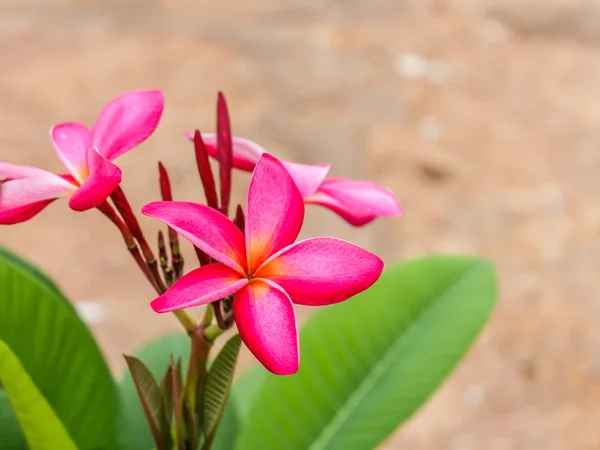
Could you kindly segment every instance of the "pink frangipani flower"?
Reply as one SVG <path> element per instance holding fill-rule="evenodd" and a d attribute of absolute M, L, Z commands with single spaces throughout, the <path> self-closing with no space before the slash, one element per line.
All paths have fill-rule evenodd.
<path fill-rule="evenodd" d="M 339 177 L 326 178 L 330 168 L 330 164 L 308 165 L 282 161 L 301 193 L 305 203 L 320 205 L 334 211 L 353 226 L 363 226 L 380 216 L 397 216 L 401 214 L 401 208 L 394 194 L 388 189 L 374 182 L 360 181 L 355 181 Z M 245 171 L 252 171 L 265 150 L 255 142 L 239 137 L 233 137 L 233 167 Z M 203 133 L 202 136 L 208 153 L 211 157 L 216 158 L 217 150 L 217 138 L 215 133 Z M 192 138 L 192 134 L 186 133 L 187 137 Z"/>
<path fill-rule="evenodd" d="M 245 235 L 222 213 L 207 206 L 185 202 L 156 202 L 146 205 L 141 211 L 146 215 L 159 219 L 186 238 L 218 262 L 203 266 L 185 275 L 166 292 L 151 303 L 152 308 L 159 313 L 206 304 L 234 294 L 233 313 L 240 335 L 250 350 L 267 369 L 276 374 L 286 375 L 295 373 L 299 366 L 298 331 L 293 303 L 314 306 L 327 305 L 343 301 L 370 287 L 379 278 L 384 264 L 378 257 L 351 243 L 336 238 L 313 238 L 294 243 L 302 225 L 305 210 L 301 194 L 284 166 L 272 156 L 264 154 L 256 165 L 250 182 L 245 223 Z"/>
<path fill-rule="evenodd" d="M 50 138 L 60 160 L 68 171 L 67 175 L 58 175 L 36 168 L 5 163 L 0 163 L 0 224 L 12 224 L 25 221 L 34 216 L 56 199 L 63 197 L 69 198 L 69 205 L 73 210 L 82 211 L 96 207 L 106 200 L 121 181 L 121 170 L 111 162 L 118 157 L 135 147 L 151 135 L 157 126 L 163 112 L 164 100 L 162 93 L 154 90 L 128 92 L 114 99 L 106 105 L 98 117 L 92 130 L 79 123 L 71 122 L 59 124 L 50 129 Z"/>

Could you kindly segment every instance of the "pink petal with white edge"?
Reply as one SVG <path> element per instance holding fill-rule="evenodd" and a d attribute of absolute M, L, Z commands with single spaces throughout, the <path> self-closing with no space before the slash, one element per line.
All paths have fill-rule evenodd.
<path fill-rule="evenodd" d="M 17 165 L 8 163 L 0 162 L 0 181 L 24 178 L 29 177 L 42 176 L 49 175 L 54 176 L 54 174 L 38 168 L 27 166 Z"/>
<path fill-rule="evenodd" d="M 309 165 L 290 162 L 282 161 L 303 196 L 308 196 L 313 194 L 325 178 L 330 169 L 330 165 L 326 163 L 315 165 Z M 252 172 L 260 158 L 266 151 L 258 144 L 250 140 L 239 137 L 232 137 L 233 149 L 233 167 L 240 170 Z M 215 133 L 203 133 L 202 137 L 208 153 L 212 158 L 217 159 L 216 153 L 217 139 Z M 191 140 L 193 140 L 193 134 L 186 132 L 185 135 Z"/>
<path fill-rule="evenodd" d="M 157 312 L 161 313 L 203 305 L 220 299 L 233 294 L 244 287 L 248 283 L 247 279 L 242 277 L 239 273 L 221 263 L 203 266 L 188 273 L 172 285 L 167 292 L 151 302 L 151 307 Z"/>
<path fill-rule="evenodd" d="M 125 93 L 114 99 L 103 109 L 95 123 L 92 133 L 92 145 L 96 147 L 105 158 L 111 161 L 130 150 L 148 138 L 155 130 L 160 120 L 164 105 L 164 98 L 162 92 L 157 90 L 143 90 Z"/>
<path fill-rule="evenodd" d="M 88 175 L 88 162 L 87 164 L 88 151 L 92 151 L 91 144 L 91 132 L 84 125 L 77 123 L 64 123 L 52 127 L 50 131 L 50 138 L 55 149 L 61 161 L 72 176 L 81 184 Z"/>
<path fill-rule="evenodd" d="M 304 216 L 304 205 L 299 191 L 286 169 L 277 159 L 268 154 L 264 154 L 256 166 L 250 184 L 247 205 L 245 233 L 249 270 L 255 269 L 274 253 L 294 242 L 300 231 Z"/>
<path fill-rule="evenodd" d="M 307 197 L 315 193 L 325 178 L 330 169 L 330 164 L 324 163 L 316 165 L 309 165 L 282 161 L 282 163 L 292 178 L 298 189 L 303 197 Z"/>
<path fill-rule="evenodd" d="M 187 202 L 171 201 L 167 202 L 152 202 L 143 207 L 142 213 L 148 216 L 153 217 L 163 222 L 187 239 L 194 245 L 216 260 L 235 270 L 241 274 L 245 274 L 246 264 L 246 254 L 243 234 L 233 222 L 217 210 L 204 205 Z"/>
<path fill-rule="evenodd" d="M 296 373 L 299 367 L 299 342 L 296 318 L 293 306 L 287 294 L 277 286 L 259 279 L 254 279 L 250 284 L 234 295 L 233 309 L 235 320 L 242 340 L 257 359 L 272 373 L 280 375 L 290 375 Z"/>
<path fill-rule="evenodd" d="M 240 137 L 232 137 L 233 153 L 233 167 L 240 170 L 251 172 L 263 154 L 266 153 L 262 147 L 253 141 Z M 217 159 L 217 140 L 216 133 L 202 133 L 202 137 L 208 153 L 212 158 Z M 185 133 L 188 138 L 193 140 L 193 133 Z"/>
<path fill-rule="evenodd" d="M 85 211 L 98 206 L 110 196 L 115 189 L 120 183 L 122 178 L 122 174 L 120 169 L 105 158 L 94 148 L 88 153 L 88 163 L 89 175 L 69 200 L 69 206 L 76 211 Z"/>
<path fill-rule="evenodd" d="M 59 176 L 47 172 L 41 171 L 41 175 L 7 181 L 0 184 L 0 224 L 9 224 L 20 223 L 33 217 L 43 209 L 51 202 L 60 197 L 68 196 L 77 188 Z"/>
<path fill-rule="evenodd" d="M 334 211 L 351 224 L 355 226 L 362 226 L 380 216 L 397 216 L 401 214 L 402 210 L 394 194 L 388 189 L 376 183 L 364 181 L 354 181 L 341 178 L 329 178 L 323 182 L 316 193 L 310 197 L 305 199 L 305 202 L 322 205 Z"/>
<path fill-rule="evenodd" d="M 294 302 L 302 305 L 319 306 L 337 303 L 345 300 L 369 288 L 380 276 L 383 269 L 383 262 L 379 257 L 349 242 L 334 238 L 314 238 L 299 242 L 283 250 L 272 258 L 256 272 L 255 276 L 272 280 L 283 288 L 290 296 Z"/>

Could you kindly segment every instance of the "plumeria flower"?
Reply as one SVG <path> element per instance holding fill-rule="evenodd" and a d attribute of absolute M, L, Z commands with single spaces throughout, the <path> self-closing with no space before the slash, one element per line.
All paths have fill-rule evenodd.
<path fill-rule="evenodd" d="M 241 338 L 260 362 L 273 373 L 284 375 L 296 373 L 299 366 L 298 329 L 293 304 L 316 306 L 328 305 L 343 301 L 370 287 L 379 277 L 383 268 L 382 259 L 353 244 L 336 238 L 313 238 L 294 243 L 303 224 L 304 206 L 301 194 L 284 166 L 272 156 L 264 153 L 255 168 L 250 182 L 245 223 L 245 236 L 223 213 L 204 205 L 185 202 L 156 202 L 146 205 L 141 211 L 146 215 L 159 219 L 186 238 L 218 262 L 203 266 L 185 275 L 164 294 L 152 301 L 151 306 L 156 312 L 164 312 L 207 304 L 234 294 L 233 313 Z"/>
<path fill-rule="evenodd" d="M 164 100 L 161 91 L 133 91 L 119 96 L 106 105 L 98 117 L 91 132 L 85 125 L 73 122 L 59 124 L 51 128 L 50 137 L 59 158 L 69 173 L 64 175 L 56 175 L 41 169 L 4 163 L 0 163 L 0 224 L 14 224 L 30 219 L 55 200 L 62 197 L 68 198 L 70 207 L 77 211 L 83 211 L 99 206 L 121 182 L 121 171 L 112 161 L 141 143 L 151 135 L 157 126 L 163 112 Z"/>
<path fill-rule="evenodd" d="M 376 183 L 364 181 L 355 181 L 340 177 L 334 177 L 326 178 L 330 168 L 329 164 L 310 165 L 287 162 L 282 162 L 292 177 L 303 197 L 305 203 L 320 205 L 334 211 L 353 226 L 363 226 L 380 216 L 397 216 L 401 214 L 401 208 L 394 194 L 388 189 Z M 233 167 L 245 171 L 251 172 L 265 150 L 255 142 L 239 137 L 233 137 Z M 216 158 L 217 150 L 217 136 L 213 133 L 203 133 L 202 137 L 210 157 Z M 192 134 L 186 133 L 189 138 L 193 138 Z"/>

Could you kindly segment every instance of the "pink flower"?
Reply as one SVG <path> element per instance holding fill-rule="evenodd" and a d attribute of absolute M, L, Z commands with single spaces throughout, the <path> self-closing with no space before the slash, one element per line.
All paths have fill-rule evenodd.
<path fill-rule="evenodd" d="M 161 220 L 219 262 L 203 266 L 185 275 L 166 292 L 151 303 L 152 308 L 159 313 L 206 304 L 234 294 L 233 307 L 234 316 L 240 335 L 250 350 L 267 369 L 274 373 L 284 375 L 296 373 L 299 365 L 298 331 L 293 304 L 319 306 L 341 302 L 370 287 L 380 277 L 384 263 L 376 256 L 351 243 L 333 238 L 314 238 L 294 243 L 303 222 L 304 206 L 299 190 L 282 164 L 270 155 L 264 154 L 255 167 L 250 184 L 245 223 L 245 235 L 223 214 L 207 206 L 185 202 L 155 202 L 147 205 L 141 210 L 144 214 Z"/>
<path fill-rule="evenodd" d="M 61 197 L 69 197 L 69 205 L 73 210 L 82 211 L 93 208 L 101 204 L 121 182 L 121 170 L 110 161 L 132 149 L 151 135 L 157 126 L 163 111 L 164 99 L 161 91 L 134 91 L 119 96 L 106 105 L 97 119 L 91 131 L 82 124 L 73 122 L 56 125 L 50 131 L 50 137 L 58 156 L 70 174 L 58 175 L 37 168 L 0 163 L 0 224 L 12 224 L 25 221 L 33 217 L 53 201 Z"/>
<path fill-rule="evenodd" d="M 393 193 L 388 189 L 376 183 L 364 181 L 355 181 L 339 177 L 325 178 L 330 168 L 329 164 L 310 165 L 282 162 L 292 177 L 303 197 L 305 203 L 320 205 L 334 211 L 353 226 L 362 226 L 370 222 L 379 216 L 397 216 L 401 214 L 401 208 Z M 239 137 L 233 137 L 233 167 L 245 171 L 252 171 L 260 157 L 266 152 L 261 146 L 250 140 Z M 216 158 L 216 149 L 217 139 L 215 133 L 203 133 L 202 137 L 210 156 Z M 192 134 L 186 133 L 188 137 L 192 138 Z"/>

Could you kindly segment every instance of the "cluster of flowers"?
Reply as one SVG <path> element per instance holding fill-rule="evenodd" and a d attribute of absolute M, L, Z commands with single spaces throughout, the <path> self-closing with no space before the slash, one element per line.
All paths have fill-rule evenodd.
<path fill-rule="evenodd" d="M 231 136 L 227 108 L 223 97 L 219 96 L 216 134 L 187 134 L 194 143 L 200 173 L 207 199 L 207 205 L 175 201 L 160 201 L 147 204 L 141 212 L 164 222 L 172 233 L 182 235 L 194 245 L 199 255 L 200 267 L 167 282 L 151 305 L 156 312 L 174 311 L 228 299 L 232 316 L 243 340 L 250 350 L 267 369 L 278 374 L 295 374 L 299 365 L 298 331 L 293 304 L 319 306 L 341 302 L 370 287 L 379 277 L 384 266 L 380 258 L 353 244 L 336 238 L 313 238 L 294 243 L 303 224 L 305 204 L 316 204 L 331 209 L 352 225 L 363 226 L 379 216 L 395 216 L 400 214 L 399 203 L 390 191 L 374 183 L 327 176 L 330 166 L 326 164 L 310 165 L 279 161 L 255 143 L 246 139 Z M 14 224 L 29 220 L 58 198 L 67 198 L 72 209 L 78 212 L 98 208 L 106 214 L 108 201 L 120 189 L 122 173 L 113 161 L 145 140 L 155 131 L 163 112 L 164 100 L 161 91 L 134 91 L 122 95 L 113 100 L 103 109 L 91 130 L 77 122 L 62 123 L 51 128 L 50 139 L 68 174 L 57 175 L 38 168 L 0 162 L 0 224 Z M 228 218 L 231 168 L 252 172 L 245 213 L 239 205 L 234 220 Z M 217 198 L 214 179 L 208 160 L 209 155 L 220 162 L 220 203 Z"/>

